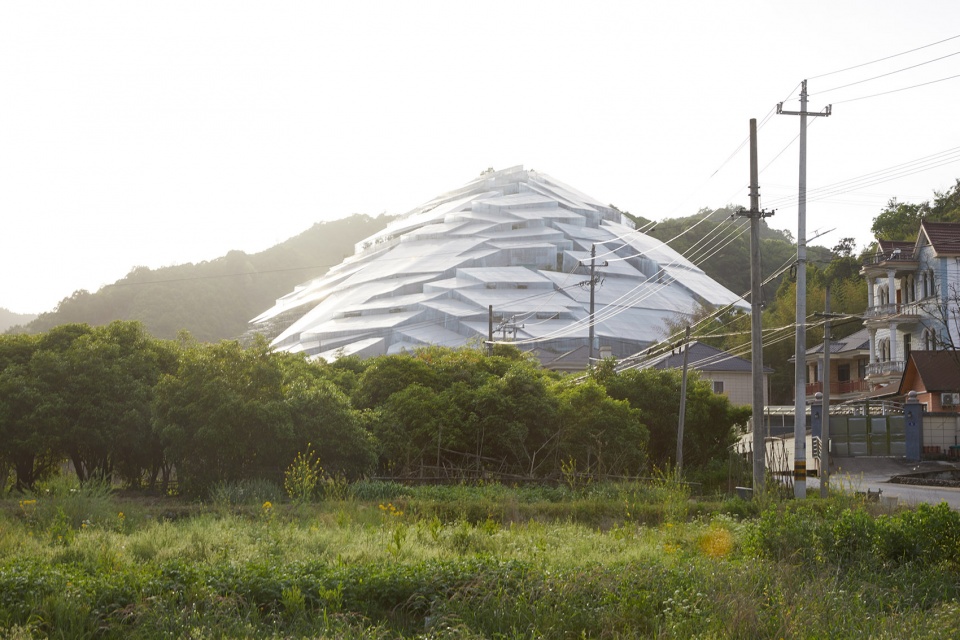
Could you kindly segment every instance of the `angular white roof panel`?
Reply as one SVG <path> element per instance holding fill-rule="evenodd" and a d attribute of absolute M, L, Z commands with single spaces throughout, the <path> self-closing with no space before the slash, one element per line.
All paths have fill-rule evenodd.
<path fill-rule="evenodd" d="M 251 322 L 264 330 L 303 308 L 304 312 L 274 339 L 273 348 L 333 358 L 340 353 L 368 356 L 433 344 L 459 346 L 488 338 L 489 310 L 493 308 L 495 338 L 513 340 L 519 348 L 535 352 L 547 363 L 583 348 L 589 333 L 589 267 L 591 246 L 596 248 L 598 285 L 594 290 L 595 347 L 609 346 L 615 358 L 633 355 L 666 336 L 666 321 L 677 321 L 703 304 L 719 306 L 738 302 L 738 296 L 719 285 L 687 259 L 657 240 L 633 229 L 615 209 L 544 174 L 516 167 L 486 173 L 464 186 L 435 198 L 392 222 L 386 229 L 357 244 L 357 253 L 321 277 L 301 285 Z"/>

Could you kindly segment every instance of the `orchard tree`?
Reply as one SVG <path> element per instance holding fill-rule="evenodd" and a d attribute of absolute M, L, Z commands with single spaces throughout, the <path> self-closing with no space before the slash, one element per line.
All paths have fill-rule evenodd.
<path fill-rule="evenodd" d="M 195 345 L 181 351 L 177 373 L 163 376 L 157 387 L 155 403 L 155 429 L 168 458 L 176 468 L 178 480 L 186 493 L 200 494 L 219 481 L 235 481 L 266 476 L 278 481 L 292 433 L 292 425 L 281 391 L 282 373 L 263 341 L 245 350 L 237 342 L 225 342 L 213 345 Z"/>
<path fill-rule="evenodd" d="M 559 394 L 561 433 L 559 454 L 561 461 L 574 460 L 578 470 L 601 475 L 637 475 L 645 468 L 647 447 L 650 435 L 648 430 L 641 420 L 641 412 L 631 407 L 629 401 L 612 399 L 604 387 L 592 378 L 577 384 L 564 385 Z"/>
<path fill-rule="evenodd" d="M 272 353 L 264 340 L 260 339 L 247 349 L 238 343 L 225 341 L 215 345 L 189 345 L 182 350 L 177 371 L 161 378 L 156 390 L 154 427 L 169 460 L 176 468 L 178 479 L 186 493 L 200 495 L 217 482 L 261 478 L 278 481 L 296 454 L 311 445 L 327 469 L 355 477 L 364 472 L 372 461 L 373 443 L 362 425 L 360 416 L 352 410 L 345 395 L 323 377 L 322 370 L 304 362 L 300 356 Z"/>
<path fill-rule="evenodd" d="M 440 377 L 430 364 L 412 355 L 399 354 L 374 357 L 359 377 L 357 388 L 353 395 L 354 405 L 361 409 L 376 407 L 385 403 L 392 394 L 402 390 L 414 383 L 430 389 L 437 389 L 441 388 Z"/>
<path fill-rule="evenodd" d="M 39 336 L 19 334 L 0 336 L 0 470 L 2 474 L 0 492 L 4 489 L 11 466 L 15 474 L 15 488 L 20 491 L 32 488 L 34 484 L 56 468 L 57 458 L 53 451 L 53 433 L 46 430 L 37 415 L 37 410 L 43 399 L 43 391 L 34 373 L 33 360 L 39 348 Z"/>
<path fill-rule="evenodd" d="M 156 465 L 161 452 L 159 441 L 153 437 L 150 410 L 154 388 L 161 374 L 173 370 L 176 360 L 172 347 L 151 338 L 140 323 L 116 321 L 80 336 L 46 365 L 61 379 L 58 388 L 49 390 L 59 401 L 48 405 L 42 413 L 49 422 L 57 425 L 56 448 L 70 459 L 80 482 L 95 479 L 111 481 L 117 473 L 132 484 L 138 484 L 145 470 Z"/>
<path fill-rule="evenodd" d="M 605 378 L 603 382 L 611 398 L 628 401 L 632 407 L 639 410 L 644 424 L 649 430 L 649 463 L 664 468 L 676 465 L 677 436 L 679 417 L 681 373 L 675 370 L 631 369 Z M 725 396 L 714 394 L 709 383 L 700 379 L 696 372 L 688 372 L 684 435 L 684 467 L 702 465 L 714 459 L 725 458 L 736 437 L 736 426 L 744 424 L 750 413 L 750 407 L 734 407 Z"/>

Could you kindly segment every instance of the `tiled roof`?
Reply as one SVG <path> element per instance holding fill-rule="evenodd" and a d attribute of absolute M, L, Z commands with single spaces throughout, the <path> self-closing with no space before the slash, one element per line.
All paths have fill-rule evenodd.
<path fill-rule="evenodd" d="M 911 256 L 914 248 L 914 242 L 902 241 L 895 241 L 878 239 L 878 245 L 880 249 L 884 254 L 888 254 L 898 249 L 903 253 Z"/>
<path fill-rule="evenodd" d="M 931 222 L 924 219 L 921 223 L 921 233 L 926 235 L 935 252 L 938 256 L 949 255 L 960 255 L 960 223 L 942 222 Z"/>
<path fill-rule="evenodd" d="M 844 338 L 831 339 L 831 354 L 840 354 L 852 351 L 869 350 L 869 330 L 864 328 Z M 823 343 L 807 349 L 806 354 L 823 353 Z"/>
<path fill-rule="evenodd" d="M 913 351 L 910 355 L 910 361 L 917 370 L 917 374 L 927 391 L 955 391 L 960 390 L 960 353 L 953 351 Z M 905 389 L 901 388 L 899 393 L 905 393 Z M 908 364 L 908 369 L 912 365 Z M 908 377 L 904 375 L 904 380 Z"/>
<path fill-rule="evenodd" d="M 700 342 L 692 342 L 689 347 L 688 360 L 688 367 L 702 371 L 727 372 L 752 372 L 752 361 L 739 357 Z M 680 369 L 683 365 L 683 351 L 678 349 L 674 352 L 662 356 L 648 364 L 649 368 L 664 369 Z M 764 373 L 773 373 L 773 368 L 764 366 Z"/>

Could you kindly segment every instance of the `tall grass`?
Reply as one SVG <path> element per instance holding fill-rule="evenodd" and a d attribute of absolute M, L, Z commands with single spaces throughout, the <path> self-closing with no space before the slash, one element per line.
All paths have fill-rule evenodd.
<path fill-rule="evenodd" d="M 354 486 L 351 498 L 312 505 L 251 505 L 245 509 L 211 509 L 171 522 L 150 511 L 118 522 L 119 504 L 108 492 L 76 514 L 103 513 L 89 521 L 28 516 L 16 500 L 4 500 L 0 510 L 0 636 L 138 638 L 173 637 L 486 638 L 661 638 L 960 637 L 960 519 L 943 506 L 874 514 L 869 504 L 844 497 L 767 503 L 759 516 L 736 500 L 692 501 L 685 487 L 667 478 L 653 485 L 601 484 L 577 488 L 446 487 Z M 67 513 L 71 489 L 37 496 L 36 511 Z M 50 532 L 69 528 L 70 534 L 57 540 Z"/>

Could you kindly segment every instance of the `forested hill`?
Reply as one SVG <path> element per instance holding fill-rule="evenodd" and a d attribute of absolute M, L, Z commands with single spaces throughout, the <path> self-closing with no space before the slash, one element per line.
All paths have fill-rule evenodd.
<path fill-rule="evenodd" d="M 273 305 L 276 299 L 292 291 L 296 285 L 321 275 L 353 253 L 355 243 L 382 229 L 393 218 L 383 215 L 375 218 L 365 215 L 356 214 L 343 219 L 315 224 L 312 228 L 267 250 L 255 254 L 233 251 L 217 259 L 156 269 L 136 267 L 126 277 L 93 293 L 81 290 L 62 300 L 53 312 L 44 313 L 24 326 L 13 329 L 33 333 L 45 332 L 56 326 L 67 323 L 105 324 L 115 320 L 140 320 L 154 337 L 173 338 L 182 330 L 188 330 L 197 340 L 210 341 L 239 338 L 248 328 L 248 321 Z"/>
<path fill-rule="evenodd" d="M 738 295 L 748 293 L 750 289 L 750 245 L 749 222 L 747 218 L 735 215 L 735 209 L 729 207 L 719 209 L 711 213 L 704 210 L 692 216 L 668 219 L 657 223 L 650 235 L 668 243 L 670 247 L 679 252 L 703 269 L 709 276 Z M 796 253 L 796 240 L 787 232 L 770 228 L 764 220 L 760 223 L 761 269 L 764 280 L 784 266 L 795 261 Z M 808 261 L 815 263 L 828 263 L 835 257 L 832 251 L 822 246 L 808 246 Z M 782 281 L 782 275 L 764 286 L 764 299 L 771 299 Z"/>
<path fill-rule="evenodd" d="M 20 314 L 10 311 L 5 308 L 0 308 L 0 332 L 2 332 L 13 326 L 30 322 L 37 316 L 33 314 Z"/>

